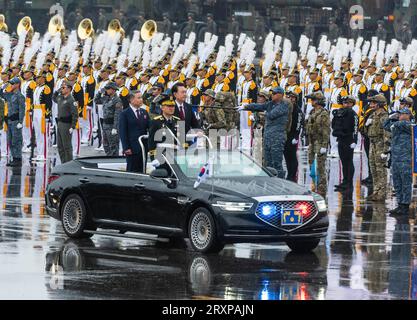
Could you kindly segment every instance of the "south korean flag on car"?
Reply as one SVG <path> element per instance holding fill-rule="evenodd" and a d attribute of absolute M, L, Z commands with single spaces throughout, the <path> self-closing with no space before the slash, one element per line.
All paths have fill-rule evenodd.
<path fill-rule="evenodd" d="M 201 169 L 196 181 L 195 181 L 194 185 L 194 189 L 198 188 L 200 184 L 204 182 L 210 174 L 210 165 L 208 161 Z"/>

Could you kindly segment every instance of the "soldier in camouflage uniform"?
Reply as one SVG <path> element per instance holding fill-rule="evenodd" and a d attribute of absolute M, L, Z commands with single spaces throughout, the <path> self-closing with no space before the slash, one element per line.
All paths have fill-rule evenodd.
<path fill-rule="evenodd" d="M 389 150 L 389 144 L 390 134 L 386 131 L 384 129 L 383 125 L 388 118 L 388 114 L 386 110 L 386 98 L 381 94 L 374 96 L 369 99 L 370 107 L 376 110 L 374 111 L 365 124 L 365 131 L 370 140 L 370 147 L 369 158 L 372 176 L 373 178 L 373 193 L 368 196 L 367 200 L 376 201 L 381 201 L 385 200 L 386 194 L 387 174 L 385 164 Z"/>
<path fill-rule="evenodd" d="M 22 136 L 23 120 L 25 113 L 25 99 L 20 90 L 20 80 L 17 76 L 11 80 L 8 88 L 0 92 L 1 97 L 7 101 L 8 109 L 7 124 L 8 128 L 7 135 L 7 140 L 10 147 L 11 153 L 13 159 L 9 166 L 15 167 L 22 165 L 22 146 L 23 140 Z"/>
<path fill-rule="evenodd" d="M 392 114 L 384 123 L 384 129 L 392 133 L 391 154 L 392 166 L 391 170 L 392 174 L 394 187 L 396 194 L 398 206 L 389 212 L 392 214 L 400 214 L 409 215 L 409 206 L 411 202 L 412 190 L 412 157 L 413 147 L 411 139 L 412 129 L 412 124 L 410 120 L 411 116 L 411 112 L 409 108 L 403 108 L 397 113 Z"/>
<path fill-rule="evenodd" d="M 279 178 L 285 178 L 285 172 L 282 165 L 284 148 L 287 137 L 286 129 L 288 120 L 289 109 L 291 102 L 288 100 L 283 98 L 284 94 L 284 89 L 280 87 L 274 87 L 271 91 L 272 100 L 264 104 L 249 104 L 238 108 L 240 111 L 265 112 L 266 123 L 265 124 L 264 144 L 263 146 L 265 154 L 265 162 L 266 166 L 274 168 L 277 170 Z"/>
<path fill-rule="evenodd" d="M 211 129 L 221 130 L 222 129 L 227 130 L 225 114 L 221 108 L 221 104 L 215 100 L 216 94 L 213 89 L 208 89 L 203 93 L 204 99 L 203 109 L 203 127 L 206 135 L 208 136 Z M 205 107 L 210 107 L 208 108 L 204 108 Z"/>
<path fill-rule="evenodd" d="M 239 128 L 240 116 L 236 109 L 236 98 L 233 92 L 221 92 L 216 93 L 216 103 L 222 106 L 225 109 L 223 109 L 225 117 L 226 130 L 228 131 L 228 135 L 225 137 L 221 137 L 221 150 L 232 150 L 237 148 L 239 144 L 239 133 L 237 129 Z"/>
<path fill-rule="evenodd" d="M 252 124 L 253 130 L 253 157 L 259 164 L 263 164 L 264 155 L 263 150 L 263 135 L 265 123 L 265 114 L 259 112 L 255 114 L 255 120 Z M 269 101 L 270 95 L 267 91 L 262 90 L 258 92 L 257 103 L 265 103 Z"/>
<path fill-rule="evenodd" d="M 119 156 L 119 143 L 118 126 L 120 113 L 123 111 L 123 105 L 121 100 L 116 93 L 117 93 L 118 88 L 116 84 L 110 81 L 105 87 L 106 94 L 104 97 L 100 92 L 96 100 L 95 98 L 96 103 L 103 104 L 103 144 L 104 150 L 107 156 Z"/>
<path fill-rule="evenodd" d="M 317 160 L 317 169 L 316 173 L 318 176 L 318 182 L 316 188 L 316 192 L 324 196 L 326 195 L 327 189 L 326 161 L 327 155 L 327 151 L 330 135 L 330 116 L 328 111 L 324 107 L 326 103 L 325 98 L 322 92 L 317 91 L 306 98 L 311 99 L 313 108 L 306 123 L 306 132 L 309 137 L 309 144 L 308 159 L 310 167 L 313 164 L 315 159 Z"/>

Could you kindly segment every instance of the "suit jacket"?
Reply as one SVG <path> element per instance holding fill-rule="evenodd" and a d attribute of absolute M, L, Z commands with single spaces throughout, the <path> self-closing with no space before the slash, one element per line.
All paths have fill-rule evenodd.
<path fill-rule="evenodd" d="M 185 127 L 186 135 L 190 130 L 191 129 L 198 129 L 200 128 L 200 124 L 193 111 L 193 109 L 191 105 L 187 103 L 182 104 L 184 105 L 185 121 Z M 180 115 L 179 108 L 176 102 L 175 103 L 175 111 L 174 116 L 180 118 Z"/>
<path fill-rule="evenodd" d="M 123 151 L 131 149 L 133 154 L 138 154 L 142 153 L 138 139 L 143 135 L 147 135 L 150 127 L 150 117 L 147 111 L 139 107 L 139 112 L 140 114 L 138 119 L 133 111 L 130 106 L 121 112 L 119 119 L 119 135 L 122 143 Z M 147 146 L 147 141 L 144 141 L 144 146 Z"/>

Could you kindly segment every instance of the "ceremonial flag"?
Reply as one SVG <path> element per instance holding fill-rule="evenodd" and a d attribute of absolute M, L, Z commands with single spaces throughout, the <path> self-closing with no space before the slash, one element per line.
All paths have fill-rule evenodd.
<path fill-rule="evenodd" d="M 209 175 L 209 163 L 207 162 L 201 169 L 196 181 L 195 180 L 194 187 L 195 188 L 197 188 L 200 184 L 204 182 Z"/>

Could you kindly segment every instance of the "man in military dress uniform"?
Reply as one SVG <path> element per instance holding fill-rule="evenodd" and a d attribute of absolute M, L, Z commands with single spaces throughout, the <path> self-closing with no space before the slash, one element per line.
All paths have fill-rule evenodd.
<path fill-rule="evenodd" d="M 161 110 L 162 114 L 159 116 L 157 116 L 152 120 L 149 131 L 149 138 L 148 142 L 149 150 L 149 154 L 152 161 L 156 159 L 161 163 L 163 163 L 162 159 L 157 152 L 157 147 L 158 143 L 167 143 L 175 145 L 176 141 L 174 137 L 177 137 L 178 125 L 180 118 L 174 116 L 175 110 L 175 102 L 172 97 L 166 97 L 161 103 Z"/>
<path fill-rule="evenodd" d="M 75 130 L 78 118 L 78 104 L 73 97 L 71 93 L 72 91 L 72 84 L 68 81 L 64 81 L 61 86 L 60 90 L 54 92 L 52 99 L 57 105 L 57 144 L 59 156 L 61 160 L 61 163 L 65 163 L 73 159 L 72 136 L 74 130 Z"/>

